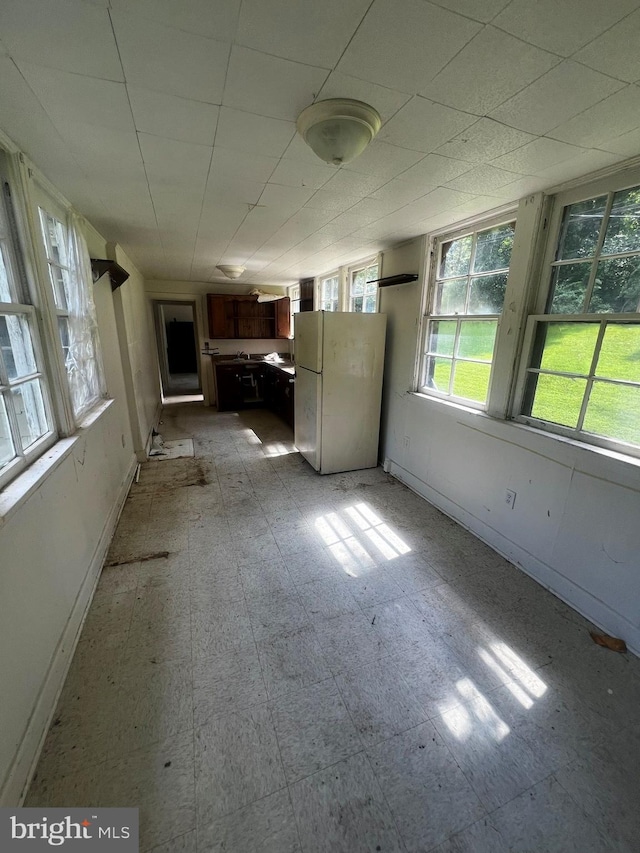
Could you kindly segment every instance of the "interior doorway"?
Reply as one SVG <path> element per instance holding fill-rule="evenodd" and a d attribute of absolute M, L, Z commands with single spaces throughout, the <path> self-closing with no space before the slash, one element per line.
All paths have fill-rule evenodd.
<path fill-rule="evenodd" d="M 163 398 L 174 397 L 191 397 L 201 395 L 202 389 L 200 374 L 195 319 L 195 302 L 171 301 L 155 301 L 155 312 L 159 360 Z"/>

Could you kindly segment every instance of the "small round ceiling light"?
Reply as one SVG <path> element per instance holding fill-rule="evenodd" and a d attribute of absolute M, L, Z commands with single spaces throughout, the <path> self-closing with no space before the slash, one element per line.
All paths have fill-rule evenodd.
<path fill-rule="evenodd" d="M 232 280 L 238 279 L 245 271 L 245 267 L 240 265 L 228 265 L 224 264 L 222 265 L 218 265 L 217 268 L 221 272 L 228 278 Z"/>
<path fill-rule="evenodd" d="M 338 166 L 349 163 L 362 153 L 378 132 L 381 126 L 381 117 L 375 109 L 363 102 L 350 99 L 335 98 L 316 102 L 303 110 L 297 118 L 297 130 L 318 157 L 327 163 Z"/>

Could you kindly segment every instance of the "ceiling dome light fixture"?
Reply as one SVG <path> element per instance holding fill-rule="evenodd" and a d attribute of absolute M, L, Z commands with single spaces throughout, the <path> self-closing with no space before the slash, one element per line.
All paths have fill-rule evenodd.
<path fill-rule="evenodd" d="M 245 271 L 245 267 L 240 265 L 231 265 L 223 264 L 216 267 L 219 270 L 228 278 L 232 280 L 238 279 Z"/>
<path fill-rule="evenodd" d="M 338 166 L 348 163 L 361 154 L 378 132 L 381 126 L 381 117 L 374 108 L 363 102 L 351 99 L 335 98 L 316 102 L 303 110 L 297 118 L 297 130 L 318 157 L 327 163 Z"/>

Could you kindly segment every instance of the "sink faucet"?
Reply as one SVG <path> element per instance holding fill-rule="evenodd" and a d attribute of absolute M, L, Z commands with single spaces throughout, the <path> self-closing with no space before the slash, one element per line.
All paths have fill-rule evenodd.
<path fill-rule="evenodd" d="M 236 358 L 241 359 L 241 358 L 245 358 L 248 359 L 249 357 L 250 356 L 243 351 L 238 351 L 236 354 Z"/>

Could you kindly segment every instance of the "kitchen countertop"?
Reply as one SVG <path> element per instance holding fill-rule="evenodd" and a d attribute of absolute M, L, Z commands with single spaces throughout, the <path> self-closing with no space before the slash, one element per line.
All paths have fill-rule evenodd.
<path fill-rule="evenodd" d="M 268 365 L 290 375 L 294 375 L 295 371 L 295 366 L 293 362 L 284 360 L 277 362 L 262 358 L 244 358 L 230 357 L 209 351 L 203 350 L 202 354 L 211 356 L 215 364 L 247 365 L 251 366 L 262 365 Z"/>

